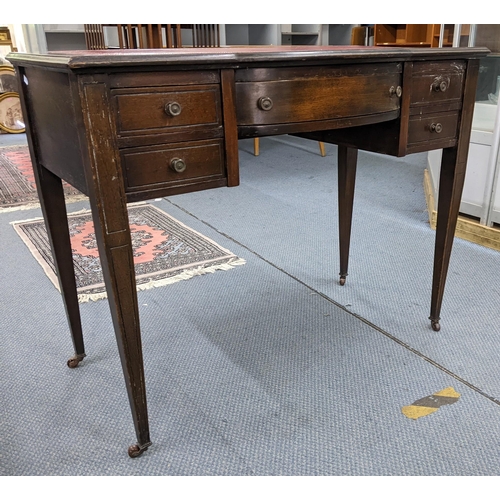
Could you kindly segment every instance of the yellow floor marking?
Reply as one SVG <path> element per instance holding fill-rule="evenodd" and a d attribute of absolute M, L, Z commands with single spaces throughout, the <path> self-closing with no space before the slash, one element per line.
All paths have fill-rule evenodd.
<path fill-rule="evenodd" d="M 411 405 L 404 406 L 401 411 L 407 418 L 416 419 L 434 413 L 442 406 L 455 403 L 460 398 L 460 394 L 451 387 L 448 387 L 431 395 L 420 399 L 416 401 Z"/>
<path fill-rule="evenodd" d="M 461 395 L 461 394 L 455 391 L 452 387 L 448 387 L 434 394 L 437 396 L 440 396 L 457 398 L 458 399 Z"/>
<path fill-rule="evenodd" d="M 415 420 L 421 417 L 426 416 L 435 412 L 439 409 L 437 408 L 432 408 L 421 406 L 416 406 L 411 405 L 402 407 L 402 413 L 407 417 Z"/>

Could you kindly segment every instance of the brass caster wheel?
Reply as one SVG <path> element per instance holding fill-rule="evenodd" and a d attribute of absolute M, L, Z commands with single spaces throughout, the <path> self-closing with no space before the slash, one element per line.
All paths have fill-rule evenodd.
<path fill-rule="evenodd" d="M 431 325 L 433 330 L 436 332 L 440 331 L 440 325 L 439 320 L 431 320 Z"/>
<path fill-rule="evenodd" d="M 339 280 L 339 284 L 342 286 L 344 286 L 346 281 L 346 276 L 341 276 Z"/>
<path fill-rule="evenodd" d="M 141 450 L 139 446 L 137 445 L 133 445 L 128 448 L 128 454 L 130 458 L 135 458 L 139 456 L 143 453 L 144 450 Z"/>
<path fill-rule="evenodd" d="M 86 355 L 84 354 L 80 355 L 76 355 L 68 360 L 67 362 L 67 366 L 70 368 L 76 368 Z"/>
<path fill-rule="evenodd" d="M 148 443 L 147 445 L 142 446 L 142 447 L 137 444 L 133 445 L 128 448 L 128 454 L 130 458 L 135 458 L 140 456 L 151 444 L 152 443 Z"/>

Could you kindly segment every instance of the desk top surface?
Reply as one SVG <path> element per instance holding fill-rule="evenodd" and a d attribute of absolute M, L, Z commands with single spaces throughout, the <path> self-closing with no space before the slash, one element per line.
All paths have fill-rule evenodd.
<path fill-rule="evenodd" d="M 485 48 L 430 48 L 396 47 L 352 46 L 227 46 L 229 47 L 206 48 L 142 49 L 134 49 L 124 50 L 120 49 L 81 51 L 65 51 L 42 54 L 10 53 L 7 58 L 12 64 L 24 66 L 29 65 L 63 68 L 71 70 L 125 66 L 142 66 L 147 65 L 162 66 L 202 65 L 233 66 L 252 64 L 272 63 L 286 65 L 290 63 L 295 64 L 300 61 L 334 63 L 396 61 L 419 60 L 433 60 L 459 58 L 471 59 L 486 56 L 490 51 Z"/>

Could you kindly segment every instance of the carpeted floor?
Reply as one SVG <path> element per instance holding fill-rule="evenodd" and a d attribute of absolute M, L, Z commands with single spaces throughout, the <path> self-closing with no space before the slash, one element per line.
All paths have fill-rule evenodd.
<path fill-rule="evenodd" d="M 428 322 L 434 233 L 428 226 L 422 183 L 426 154 L 395 159 L 360 152 L 349 274 L 345 287 L 339 287 L 336 194 L 336 147 L 327 145 L 327 158 L 319 156 L 316 143 L 285 137 L 261 139 L 261 156 L 253 157 L 251 141 L 240 141 L 241 186 L 176 196 L 152 204 L 247 261 L 229 273 L 218 273 L 139 293 L 147 388 L 153 446 L 139 459 L 129 460 L 126 450 L 135 438 L 106 299 L 81 305 L 88 356 L 77 370 L 69 370 L 65 363 L 72 351 L 61 298 L 10 224 L 19 214 L 0 213 L 0 294 L 0 370 L 0 475 L 95 475 L 226 476 L 230 475 L 427 476 L 497 476 L 500 469 L 500 408 L 499 253 L 468 242 L 455 240 L 443 307 L 441 332 L 433 332 Z M 450 387 L 459 397 L 431 414 L 416 419 L 405 416 L 402 409 Z M 71 212 L 87 207 L 85 202 L 72 203 Z M 39 208 L 26 211 L 26 218 L 40 216 Z"/>

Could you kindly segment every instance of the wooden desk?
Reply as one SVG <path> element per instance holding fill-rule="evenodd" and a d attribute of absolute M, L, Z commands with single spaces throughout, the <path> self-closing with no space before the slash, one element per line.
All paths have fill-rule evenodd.
<path fill-rule="evenodd" d="M 138 456 L 151 445 L 149 428 L 133 258 L 126 203 L 209 188 L 238 185 L 238 139 L 288 133 L 338 145 L 338 175 L 340 239 L 340 285 L 346 283 L 353 201 L 358 148 L 398 156 L 444 147 L 441 171 L 430 320 L 435 331 L 439 330 L 439 317 L 465 173 L 479 62 L 488 49 L 423 49 L 356 47 L 289 47 L 105 51 L 57 53 L 47 55 L 11 54 L 8 59 L 16 66 L 39 197 L 52 247 L 76 355 L 67 362 L 75 368 L 85 355 L 61 178 L 89 196 L 108 296 L 138 443 L 129 448 L 129 456 Z"/>

